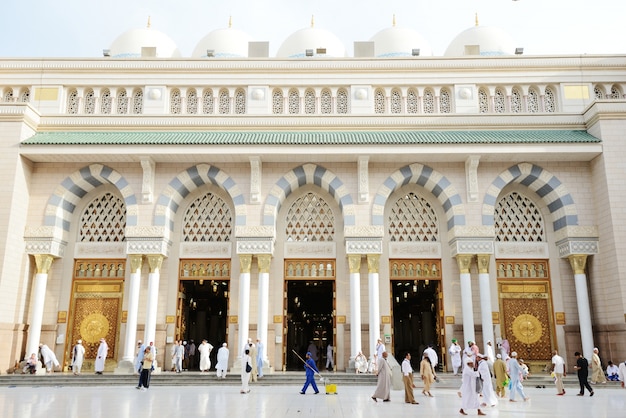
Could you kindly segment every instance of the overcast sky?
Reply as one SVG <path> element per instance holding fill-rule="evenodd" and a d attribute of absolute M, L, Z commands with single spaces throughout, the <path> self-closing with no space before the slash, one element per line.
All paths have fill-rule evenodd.
<path fill-rule="evenodd" d="M 526 55 L 565 54 L 626 54 L 626 1 L 620 0 L 313 0 L 0 0 L 0 57 L 100 57 L 116 38 L 127 30 L 145 27 L 150 15 L 153 29 L 166 33 L 176 43 L 184 57 L 189 57 L 199 40 L 213 30 L 227 27 L 231 15 L 234 28 L 247 32 L 254 41 L 270 41 L 270 55 L 274 56 L 283 41 L 295 31 L 310 26 L 311 16 L 315 17 L 315 27 L 332 32 L 342 40 L 351 57 L 354 41 L 367 41 L 380 30 L 390 27 L 395 13 L 397 26 L 415 29 L 430 43 L 434 55 L 441 56 L 449 44 L 460 32 L 474 25 L 476 12 L 481 26 L 497 26 L 507 30 Z"/>

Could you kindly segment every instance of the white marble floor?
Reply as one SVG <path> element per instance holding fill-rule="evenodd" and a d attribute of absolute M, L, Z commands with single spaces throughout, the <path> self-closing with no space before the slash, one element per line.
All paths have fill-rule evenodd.
<path fill-rule="evenodd" d="M 278 418 L 339 417 L 352 418 L 381 417 L 385 418 L 400 417 L 406 414 L 431 417 L 459 417 L 460 400 L 454 389 L 432 389 L 433 398 L 426 398 L 416 389 L 416 395 L 419 405 L 404 404 L 404 391 L 392 391 L 391 402 L 373 402 L 370 397 L 375 387 L 360 386 L 338 387 L 337 395 L 325 395 L 323 386 L 319 395 L 314 395 L 310 388 L 308 394 L 301 396 L 298 392 L 302 387 L 276 386 L 252 386 L 249 394 L 240 394 L 238 386 L 202 386 L 152 387 L 144 392 L 131 387 L 24 387 L 0 388 L 0 418 L 22 417 L 37 418 L 73 417 L 104 418 L 156 417 L 247 417 Z M 507 399 L 494 408 L 484 408 L 484 412 L 493 417 L 537 418 L 541 417 L 596 418 L 624 416 L 626 409 L 626 390 L 617 388 L 595 387 L 595 397 L 577 397 L 575 388 L 567 388 L 566 396 L 556 396 L 553 386 L 545 389 L 525 388 L 530 401 L 510 403 Z M 475 411 L 468 411 L 470 416 L 477 416 Z"/>

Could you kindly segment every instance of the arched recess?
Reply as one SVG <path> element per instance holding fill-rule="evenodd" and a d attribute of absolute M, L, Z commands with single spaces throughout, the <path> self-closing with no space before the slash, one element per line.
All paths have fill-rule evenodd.
<path fill-rule="evenodd" d="M 401 187 L 407 184 L 416 184 L 423 187 L 434 195 L 442 205 L 446 215 L 448 230 L 456 226 L 464 226 L 466 222 L 465 215 L 465 210 L 460 196 L 450 181 L 440 173 L 430 167 L 418 163 L 414 163 L 400 169 L 387 178 L 379 189 L 374 199 L 372 210 L 372 225 L 384 225 L 384 213 L 385 205 L 390 195 Z"/>
<path fill-rule="evenodd" d="M 271 189 L 265 203 L 263 211 L 263 226 L 276 226 L 276 216 L 286 198 L 297 189 L 307 184 L 314 184 L 326 191 L 333 197 L 339 206 L 344 220 L 344 226 L 355 226 L 355 211 L 352 198 L 349 194 L 346 187 L 337 175 L 323 167 L 315 164 L 305 164 L 295 168 L 282 177 Z"/>
<path fill-rule="evenodd" d="M 77 205 L 84 196 L 92 190 L 104 184 L 110 184 L 116 187 L 123 198 L 126 208 L 126 226 L 137 226 L 138 207 L 136 197 L 128 182 L 123 176 L 111 168 L 100 164 L 93 164 L 77 171 L 68 177 L 55 189 L 46 206 L 44 222 L 46 226 L 56 226 L 67 232 L 70 230 L 71 218 Z"/>
<path fill-rule="evenodd" d="M 535 192 L 545 203 L 550 212 L 554 231 L 557 231 L 567 226 L 578 225 L 577 209 L 570 193 L 557 177 L 541 167 L 528 163 L 520 163 L 501 173 L 492 183 L 488 189 L 483 201 L 482 216 L 483 225 L 488 226 L 494 225 L 494 219 L 495 207 L 498 197 L 505 186 L 511 183 L 518 183 L 527 187 Z"/>
<path fill-rule="evenodd" d="M 166 226 L 169 231 L 174 231 L 174 217 L 179 208 L 181 203 L 189 193 L 201 186 L 207 184 L 212 184 L 217 186 L 224 190 L 231 198 L 235 209 L 235 226 L 244 226 L 246 223 L 246 210 L 244 197 L 239 187 L 233 179 L 223 171 L 217 167 L 206 164 L 201 164 L 190 167 L 176 176 L 168 185 L 159 197 L 156 203 L 154 221 L 154 226 Z"/>

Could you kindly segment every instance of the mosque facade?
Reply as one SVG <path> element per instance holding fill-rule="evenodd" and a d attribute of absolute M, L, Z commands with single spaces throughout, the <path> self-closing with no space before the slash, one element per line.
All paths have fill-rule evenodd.
<path fill-rule="evenodd" d="M 543 369 L 554 348 L 567 357 L 580 350 L 588 357 L 597 346 L 605 362 L 626 360 L 626 259 L 625 195 L 626 90 L 626 55 L 526 56 L 502 29 L 476 26 L 458 34 L 443 56 L 433 56 L 427 41 L 414 30 L 393 26 L 354 46 L 353 57 L 332 33 L 312 26 L 290 35 L 271 58 L 268 45 L 230 27 L 212 32 L 198 42 L 192 57 L 183 57 L 173 41 L 152 28 L 132 30 L 117 38 L 100 58 L 0 59 L 0 125 L 4 205 L 0 211 L 0 295 L 0 364 L 6 369 L 47 343 L 67 371 L 72 345 L 80 338 L 87 349 L 85 369 L 92 367 L 100 338 L 108 341 L 107 371 L 130 372 L 138 341 L 154 342 L 162 368 L 171 368 L 170 351 L 174 340 L 207 340 L 216 348 L 226 341 L 231 348 L 231 367 L 238 368 L 237 356 L 249 338 L 263 342 L 265 370 L 301 370 L 298 354 L 317 349 L 321 366 L 329 343 L 333 345 L 337 370 L 352 370 L 359 351 L 371 358 L 378 338 L 395 357 L 434 345 L 446 370 L 450 369 L 447 351 L 452 339 L 497 347 L 503 340 L 536 370 Z"/>

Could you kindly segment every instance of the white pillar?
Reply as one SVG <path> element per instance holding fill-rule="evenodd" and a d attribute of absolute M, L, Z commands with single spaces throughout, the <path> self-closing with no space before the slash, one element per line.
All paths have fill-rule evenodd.
<path fill-rule="evenodd" d="M 32 307 L 28 332 L 28 341 L 27 343 L 25 357 L 29 357 L 33 353 L 38 353 L 40 341 L 46 291 L 48 275 L 53 259 L 52 255 L 40 254 L 34 255 L 37 272 L 35 276 L 33 289 L 31 299 L 31 305 Z"/>
<path fill-rule="evenodd" d="M 249 334 L 249 315 L 250 293 L 250 276 L 252 255 L 247 254 L 243 254 L 239 256 L 241 268 L 239 284 L 239 304 L 238 308 L 239 312 L 238 319 L 239 330 L 238 337 L 238 344 L 236 348 L 236 358 L 241 358 L 244 345 L 247 341 Z"/>
<path fill-rule="evenodd" d="M 570 264 L 574 272 L 574 277 L 579 317 L 579 323 L 583 354 L 585 358 L 592 359 L 594 345 L 589 299 L 586 274 L 585 275 L 586 255 L 569 255 Z"/>
<path fill-rule="evenodd" d="M 457 255 L 457 261 L 460 271 L 460 281 L 462 305 L 463 328 L 464 342 L 466 346 L 468 341 L 475 341 L 474 326 L 471 281 L 470 271 L 469 270 L 473 255 Z"/>
<path fill-rule="evenodd" d="M 379 268 L 380 254 L 372 254 L 367 256 L 368 264 L 368 292 L 369 296 L 368 300 L 369 304 L 369 344 L 368 351 L 371 358 L 375 354 L 374 349 L 378 338 L 383 338 L 380 334 L 380 308 L 379 285 Z"/>
<path fill-rule="evenodd" d="M 362 350 L 361 335 L 361 316 L 360 293 L 360 277 L 361 255 L 349 255 L 350 283 L 350 336 L 351 348 L 350 359 L 353 360 L 358 352 Z"/>
<path fill-rule="evenodd" d="M 477 256 L 479 273 L 478 277 L 480 294 L 481 316 L 483 341 L 482 345 L 483 349 L 483 353 L 487 354 L 487 342 L 491 341 L 493 347 L 494 341 L 492 311 L 489 269 L 490 256 L 489 254 L 480 254 Z"/>
<path fill-rule="evenodd" d="M 126 330 L 124 352 L 122 360 L 133 362 L 135 357 L 135 349 L 138 315 L 140 284 L 142 261 L 142 255 L 133 254 L 129 256 L 131 271 L 129 279 L 127 314 Z"/>
<path fill-rule="evenodd" d="M 147 260 L 149 265 L 150 271 L 148 278 L 148 291 L 147 312 L 144 335 L 144 343 L 148 344 L 152 341 L 156 347 L 155 335 L 156 337 L 156 326 L 158 302 L 158 295 L 160 276 L 160 270 L 163 259 L 163 255 L 148 255 Z"/>
<path fill-rule="evenodd" d="M 268 336 L 268 322 L 269 300 L 269 270 L 271 258 L 271 255 L 267 254 L 268 255 L 258 255 L 259 275 L 259 285 L 258 296 L 259 302 L 257 335 L 264 347 L 263 354 L 263 359 L 264 365 L 268 357 L 267 353 L 269 344 L 267 340 Z"/>

